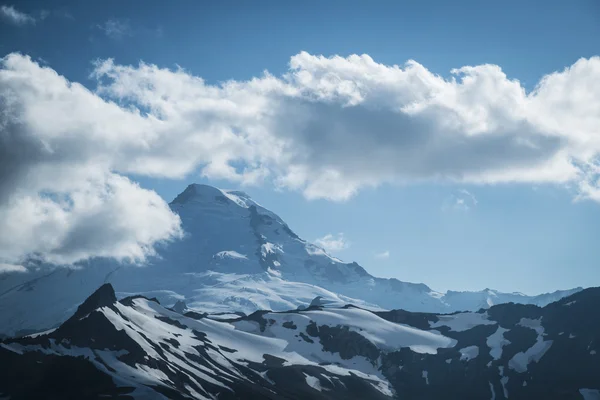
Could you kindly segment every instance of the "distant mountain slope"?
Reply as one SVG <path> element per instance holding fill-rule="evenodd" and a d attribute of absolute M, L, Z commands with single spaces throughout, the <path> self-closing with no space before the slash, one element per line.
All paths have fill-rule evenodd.
<path fill-rule="evenodd" d="M 195 312 L 177 313 L 160 305 L 156 299 L 134 296 L 117 301 L 113 288 L 106 283 L 77 308 L 73 316 L 54 331 L 0 342 L 0 396 L 14 400 L 35 398 L 58 399 L 70 398 L 211 399 L 513 399 L 594 399 L 600 395 L 600 313 L 594 312 L 600 305 L 600 288 L 587 289 L 542 308 L 532 305 L 502 304 L 485 310 L 444 315 L 413 313 L 401 310 L 374 312 L 350 306 L 340 307 L 313 306 L 307 309 L 284 312 L 258 311 L 248 316 L 220 319 Z"/>
<path fill-rule="evenodd" d="M 412 311 L 447 312 L 462 310 L 475 310 L 510 301 L 514 302 L 543 305 L 575 292 L 581 288 L 534 297 L 492 291 L 438 293 L 426 285 L 373 277 L 356 263 L 345 263 L 329 255 L 321 248 L 299 238 L 279 216 L 259 205 L 243 192 L 218 190 L 212 186 L 192 184 L 171 203 L 172 210 L 180 215 L 187 237 L 158 249 L 159 257 L 152 259 L 145 267 L 123 266 L 109 260 L 96 259 L 77 269 L 55 268 L 44 266 L 26 273 L 0 274 L 0 334 L 13 335 L 47 328 L 65 320 L 93 289 L 106 282 L 112 283 L 121 298 L 135 292 L 158 298 L 163 304 L 170 305 L 184 300 L 188 308 L 212 312 L 251 312 L 261 309 L 286 310 L 309 304 L 315 296 L 321 296 L 328 301 L 341 304 L 350 303 L 372 309 L 400 308 Z"/>

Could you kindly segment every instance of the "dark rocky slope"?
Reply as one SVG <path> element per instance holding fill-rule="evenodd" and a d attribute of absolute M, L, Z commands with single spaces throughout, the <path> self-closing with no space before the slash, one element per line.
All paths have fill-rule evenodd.
<path fill-rule="evenodd" d="M 82 304 L 72 317 L 55 330 L 41 335 L 5 340 L 0 343 L 0 398 L 21 399 L 163 398 L 174 399 L 206 398 L 233 399 L 365 399 L 391 398 L 410 399 L 578 399 L 600 397 L 600 288 L 587 289 L 542 308 L 532 305 L 504 304 L 476 312 L 439 315 L 398 310 L 374 313 L 352 306 L 329 308 L 318 306 L 286 312 L 261 311 L 249 315 L 217 321 L 213 315 L 196 313 L 180 314 L 162 307 L 157 300 L 136 296 L 117 301 L 111 285 L 103 285 Z"/>

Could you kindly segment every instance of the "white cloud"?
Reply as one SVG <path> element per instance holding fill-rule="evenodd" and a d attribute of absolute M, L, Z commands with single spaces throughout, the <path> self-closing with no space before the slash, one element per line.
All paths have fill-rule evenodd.
<path fill-rule="evenodd" d="M 382 259 L 388 259 L 390 256 L 390 254 L 389 250 L 385 250 L 385 251 L 378 253 L 375 254 L 375 258 Z"/>
<path fill-rule="evenodd" d="M 144 147 L 139 131 L 145 124 L 138 113 L 125 110 L 114 104 L 105 102 L 78 84 L 71 84 L 48 68 L 41 68 L 27 57 L 11 55 L 3 59 L 3 67 L 0 71 L 0 194 L 0 262 L 17 264 L 31 257 L 58 264 L 75 262 L 92 257 L 112 257 L 124 260 L 138 261 L 153 253 L 153 244 L 180 237 L 180 219 L 156 193 L 142 188 L 116 172 L 120 158 L 127 157 L 127 148 Z M 105 118 L 116 118 L 107 124 L 101 121 Z"/>
<path fill-rule="evenodd" d="M 343 233 L 339 233 L 339 234 L 335 236 L 331 234 L 328 234 L 322 237 L 315 240 L 315 244 L 316 244 L 324 249 L 328 252 L 338 252 L 343 250 L 349 247 L 349 243 L 345 239 Z"/>
<path fill-rule="evenodd" d="M 10 5 L 2 5 L 0 8 L 0 13 L 4 19 L 5 19 L 16 25 L 35 24 L 36 21 L 34 17 L 23 12 L 19 11 Z"/>
<path fill-rule="evenodd" d="M 470 203 L 474 205 L 474 206 L 478 204 L 478 201 L 476 197 L 470 192 L 465 189 L 461 189 L 460 188 L 459 193 L 466 198 L 468 198 Z"/>
<path fill-rule="evenodd" d="M 71 261 L 95 255 L 112 255 L 136 259 L 151 252 L 153 243 L 179 236 L 178 220 L 154 193 L 143 190 L 122 176 L 126 174 L 182 179 L 196 172 L 213 179 L 224 179 L 243 185 L 269 181 L 278 187 L 301 191 L 309 199 L 346 200 L 362 189 L 386 183 L 406 184 L 421 181 L 442 181 L 474 185 L 521 182 L 529 184 L 554 183 L 576 188 L 577 199 L 599 199 L 600 113 L 600 57 L 581 59 L 568 69 L 545 76 L 533 92 L 527 94 L 518 81 L 508 79 L 497 65 L 468 66 L 453 71 L 454 78 L 443 79 L 412 60 L 402 67 L 379 64 L 366 55 L 328 58 L 301 53 L 291 58 L 289 72 L 278 78 L 267 73 L 248 81 L 230 81 L 213 86 L 181 69 L 161 69 L 153 65 L 121 66 L 108 59 L 95 64 L 93 75 L 99 86 L 92 92 L 21 55 L 12 54 L 3 59 L 0 74 L 0 215 L 0 254 L 10 254 L 14 264 L 24 255 L 39 254 L 58 262 Z M 95 233 L 97 226 L 98 234 L 116 239 L 94 240 L 95 246 L 72 235 L 76 228 Z M 126 226 L 119 220 L 137 205 L 126 199 L 133 195 L 143 206 Z M 470 197 L 458 192 L 464 202 Z"/>
<path fill-rule="evenodd" d="M 133 31 L 130 24 L 128 20 L 118 19 L 113 18 L 108 20 L 101 24 L 97 24 L 97 28 L 103 31 L 108 38 L 117 39 L 121 39 L 124 37 L 133 35 Z"/>
<path fill-rule="evenodd" d="M 20 265 L 8 264 L 4 263 L 0 263 L 0 275 L 6 273 L 23 272 L 27 272 L 27 270 L 24 266 Z"/>
<path fill-rule="evenodd" d="M 212 129 L 228 137 L 227 150 L 210 160 L 202 171 L 208 176 L 243 182 L 260 177 L 270 176 L 278 186 L 302 191 L 307 198 L 347 199 L 365 186 L 376 186 L 384 182 L 401 183 L 426 180 L 440 180 L 478 184 L 519 182 L 544 183 L 590 182 L 589 165 L 596 165 L 595 158 L 600 151 L 600 136 L 598 132 L 600 97 L 599 90 L 600 58 L 582 59 L 566 70 L 546 76 L 532 93 L 527 94 L 518 81 L 509 80 L 496 65 L 466 67 L 453 71 L 457 78 L 443 79 L 412 60 L 403 67 L 379 65 L 366 55 L 328 58 L 301 53 L 292 57 L 290 73 L 280 78 L 268 75 L 245 82 L 230 81 L 220 86 L 212 86 L 182 70 L 171 71 L 144 64 L 137 67 L 117 66 L 109 60 L 97 65 L 96 76 L 106 82 L 100 87 L 102 95 L 136 104 L 148 110 L 167 124 L 179 123 L 191 130 Z M 239 171 L 231 166 L 232 161 L 246 163 L 247 169 Z M 198 163 L 189 157 L 186 172 Z M 586 196 L 590 189 L 580 184 L 581 195 Z"/>
<path fill-rule="evenodd" d="M 470 192 L 465 189 L 459 189 L 456 193 L 449 196 L 444 202 L 442 206 L 442 210 L 447 211 L 461 211 L 466 212 L 477 206 L 478 202 L 477 198 Z"/>

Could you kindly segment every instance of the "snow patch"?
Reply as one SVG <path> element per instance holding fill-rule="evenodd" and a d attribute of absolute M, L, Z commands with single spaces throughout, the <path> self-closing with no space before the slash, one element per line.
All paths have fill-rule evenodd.
<path fill-rule="evenodd" d="M 541 323 L 541 318 L 538 319 L 522 318 L 521 319 L 517 325 L 535 330 L 538 335 L 542 335 L 544 331 L 544 329 Z"/>
<path fill-rule="evenodd" d="M 537 319 L 535 320 L 526 318 L 522 318 L 518 325 L 534 329 L 538 335 L 536 341 L 533 346 L 528 349 L 524 352 L 520 352 L 514 355 L 508 364 L 509 367 L 519 373 L 527 372 L 528 363 L 539 361 L 551 346 L 553 342 L 552 340 L 546 341 L 543 340 L 544 333 L 544 329 L 541 323 L 541 319 Z"/>
<path fill-rule="evenodd" d="M 474 345 L 473 346 L 469 346 L 458 350 L 461 354 L 461 356 L 460 360 L 463 361 L 469 361 L 475 358 L 479 355 L 479 347 Z"/>
<path fill-rule="evenodd" d="M 320 392 L 324 389 L 321 386 L 319 379 L 313 376 L 307 375 L 309 374 L 304 373 L 306 382 L 309 386 L 318 391 Z"/>
<path fill-rule="evenodd" d="M 489 336 L 486 341 L 487 346 L 490 348 L 490 356 L 495 360 L 500 359 L 502 354 L 502 349 L 505 345 L 510 344 L 510 341 L 504 338 L 503 334 L 509 330 L 498 326 L 496 332 Z"/>
<path fill-rule="evenodd" d="M 481 313 L 465 312 L 467 313 L 461 313 L 450 315 L 438 315 L 438 321 L 434 323 L 430 322 L 430 328 L 437 328 L 445 326 L 449 327 L 451 331 L 462 332 L 470 329 L 476 326 L 483 325 L 491 325 L 496 324 L 496 322 L 489 320 L 487 312 Z"/>
<path fill-rule="evenodd" d="M 311 318 L 319 325 L 346 325 L 369 340 L 380 348 L 393 350 L 406 347 L 417 353 L 430 354 L 437 354 L 437 349 L 452 347 L 456 344 L 456 340 L 446 337 L 436 331 L 425 331 L 406 325 L 387 321 L 366 310 L 356 309 L 339 309 L 334 310 L 313 311 L 309 312 Z"/>
<path fill-rule="evenodd" d="M 579 389 L 579 392 L 582 396 L 584 400 L 600 400 L 600 392 L 598 389 L 594 389 L 582 388 L 583 389 Z"/>
<path fill-rule="evenodd" d="M 244 255 L 232 250 L 228 250 L 230 251 L 222 251 L 215 254 L 215 257 L 218 258 L 225 259 L 223 258 L 240 259 L 248 259 L 246 255 Z"/>
<path fill-rule="evenodd" d="M 235 203 L 239 206 L 243 208 L 249 208 L 253 203 L 245 193 L 237 191 L 233 191 L 221 190 L 219 189 L 224 196 Z"/>
<path fill-rule="evenodd" d="M 500 381 L 503 389 L 504 397 L 508 399 L 509 398 L 508 393 L 506 386 L 509 380 L 509 377 L 504 376 L 504 368 L 503 366 L 499 366 L 499 373 L 501 377 Z"/>
<path fill-rule="evenodd" d="M 236 314 L 229 313 L 225 313 L 223 314 L 211 314 L 207 315 L 207 319 L 208 318 L 219 321 L 222 320 L 226 320 L 237 319 L 241 318 L 240 315 Z"/>
<path fill-rule="evenodd" d="M 25 336 L 31 338 L 35 338 L 41 336 L 49 334 L 55 331 L 57 329 L 55 328 L 47 330 L 40 332 L 39 332 Z"/>
<path fill-rule="evenodd" d="M 488 381 L 491 393 L 491 400 L 495 400 L 496 398 L 496 394 L 492 383 Z"/>
<path fill-rule="evenodd" d="M 267 257 L 268 254 L 274 254 L 277 252 L 283 253 L 282 247 L 279 245 L 268 242 L 261 245 L 261 253 L 263 257 Z"/>

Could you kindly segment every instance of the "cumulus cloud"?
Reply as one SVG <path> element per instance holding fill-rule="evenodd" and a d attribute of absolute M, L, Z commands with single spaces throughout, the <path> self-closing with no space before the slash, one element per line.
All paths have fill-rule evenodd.
<path fill-rule="evenodd" d="M 0 8 L 0 15 L 6 20 L 16 25 L 36 24 L 36 19 L 30 15 L 25 13 L 18 10 L 13 6 L 9 5 L 2 5 Z"/>
<path fill-rule="evenodd" d="M 176 238 L 181 235 L 179 218 L 155 192 L 143 189 L 115 171 L 119 159 L 126 155 L 128 146 L 144 146 L 141 137 L 125 139 L 118 135 L 139 135 L 138 129 L 145 129 L 134 121 L 143 120 L 139 113 L 125 110 L 114 104 L 103 101 L 80 85 L 70 83 L 48 68 L 42 68 L 27 57 L 11 55 L 3 59 L 0 77 L 0 262 L 15 263 L 31 258 L 58 264 L 68 264 L 92 257 L 112 257 L 123 260 L 138 261 L 153 253 L 155 243 Z M 118 119 L 107 124 L 101 122 L 106 117 Z"/>
<path fill-rule="evenodd" d="M 349 247 L 349 243 L 345 239 L 343 233 L 336 234 L 338 235 L 328 234 L 315 240 L 316 244 L 324 249 L 328 252 L 338 252 L 343 250 Z"/>
<path fill-rule="evenodd" d="M 289 71 L 279 78 L 268 73 L 247 81 L 229 81 L 214 86 L 182 69 L 168 70 L 144 63 L 134 66 L 119 65 L 109 59 L 96 62 L 91 77 L 98 82 L 94 92 L 67 80 L 49 67 L 41 67 L 28 57 L 14 53 L 4 58 L 0 72 L 0 120 L 2 145 L 0 151 L 0 254 L 41 254 L 58 262 L 109 254 L 136 259 L 151 251 L 154 242 L 178 237 L 178 220 L 154 193 L 142 189 L 123 176 L 183 178 L 197 172 L 208 178 L 228 180 L 243 185 L 268 181 L 280 188 L 301 191 L 308 199 L 346 200 L 362 189 L 388 183 L 435 181 L 475 184 L 522 183 L 553 183 L 575 187 L 577 199 L 599 199 L 600 113 L 600 57 L 581 59 L 567 69 L 546 75 L 529 94 L 518 81 L 509 79 L 497 65 L 468 66 L 453 70 L 450 80 L 434 74 L 413 60 L 402 66 L 379 64 L 368 56 L 322 57 L 302 52 L 291 58 Z M 98 235 L 93 244 L 72 233 L 77 229 Z M 120 219 L 133 207 L 137 207 L 126 227 Z M 134 202 L 124 201 L 129 196 L 137 196 Z"/>
<path fill-rule="evenodd" d="M 387 250 L 384 251 L 379 253 L 377 253 L 375 254 L 375 258 L 382 259 L 388 259 L 390 256 L 390 252 Z"/>
<path fill-rule="evenodd" d="M 596 158 L 600 148 L 598 131 L 600 96 L 599 92 L 600 58 L 582 59 L 569 68 L 544 77 L 533 92 L 527 94 L 518 81 L 508 79 L 497 65 L 465 67 L 452 71 L 455 76 L 449 80 L 433 74 L 420 64 L 410 61 L 403 67 L 378 64 L 367 55 L 329 58 L 302 53 L 291 58 L 289 73 L 279 78 L 269 74 L 244 82 L 230 81 L 218 86 L 208 85 L 201 79 L 180 69 L 172 71 L 145 64 L 136 67 L 115 65 L 111 60 L 98 64 L 94 75 L 101 81 L 99 93 L 110 98 L 135 104 L 163 122 L 193 131 L 212 130 L 227 138 L 225 147 L 203 165 L 193 156 L 181 158 L 189 161 L 186 167 L 175 170 L 185 173 L 200 164 L 206 176 L 248 183 L 270 177 L 278 186 L 302 191 L 307 198 L 347 199 L 362 188 L 388 182 L 406 183 L 415 181 L 432 180 L 472 183 L 548 182 L 561 184 L 576 182 L 583 197 L 590 197 L 596 184 Z"/>

